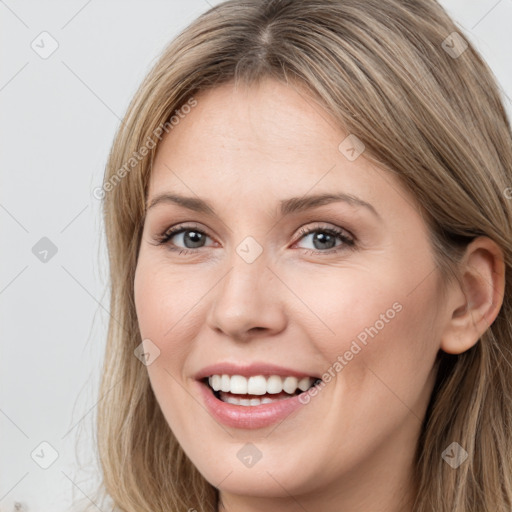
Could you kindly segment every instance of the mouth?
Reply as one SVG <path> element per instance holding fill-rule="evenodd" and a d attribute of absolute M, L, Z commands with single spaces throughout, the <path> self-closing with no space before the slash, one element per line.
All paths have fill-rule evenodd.
<path fill-rule="evenodd" d="M 321 379 L 314 377 L 304 377 L 300 378 L 289 376 L 269 375 L 271 376 L 256 375 L 248 377 L 237 375 L 216 374 L 201 379 L 201 382 L 211 390 L 215 398 L 225 403 L 250 407 L 258 406 L 264 404 L 269 404 L 290 398 L 307 392 L 313 387 L 321 382 Z"/>

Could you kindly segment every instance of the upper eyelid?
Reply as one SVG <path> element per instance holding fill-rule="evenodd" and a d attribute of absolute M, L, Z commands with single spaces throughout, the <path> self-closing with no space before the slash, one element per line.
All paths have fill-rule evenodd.
<path fill-rule="evenodd" d="M 321 225 L 321 222 L 316 225 L 312 226 L 308 224 L 304 226 L 299 229 L 299 235 L 311 234 L 311 232 L 319 231 L 323 230 L 327 231 L 331 230 L 336 232 L 341 230 L 342 234 L 347 234 L 351 238 L 355 240 L 357 238 L 346 228 L 341 226 L 329 225 Z"/>

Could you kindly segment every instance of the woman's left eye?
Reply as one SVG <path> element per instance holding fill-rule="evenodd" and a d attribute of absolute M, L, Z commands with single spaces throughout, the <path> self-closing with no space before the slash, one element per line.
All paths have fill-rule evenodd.
<path fill-rule="evenodd" d="M 301 228 L 299 241 L 310 237 L 315 248 L 309 250 L 311 254 L 323 254 L 337 252 L 352 248 L 355 244 L 354 238 L 347 232 L 339 228 L 319 226 L 312 228 Z M 168 245 L 170 250 L 175 251 L 179 251 L 179 255 L 196 252 L 196 249 L 203 247 L 206 239 L 210 237 L 203 231 L 194 226 L 187 226 L 179 225 L 169 229 L 157 238 L 157 245 Z M 180 240 L 184 246 L 177 245 L 172 239 Z M 335 244 L 338 239 L 341 243 Z"/>

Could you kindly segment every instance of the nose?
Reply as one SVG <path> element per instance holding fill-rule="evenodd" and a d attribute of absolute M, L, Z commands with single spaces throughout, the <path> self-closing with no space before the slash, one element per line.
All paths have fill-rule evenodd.
<path fill-rule="evenodd" d="M 237 341 L 247 341 L 255 337 L 267 337 L 281 332 L 286 327 L 286 318 L 284 305 L 282 301 L 285 290 L 271 269 L 267 268 L 267 261 L 262 255 L 253 262 L 248 263 L 234 253 L 232 266 L 215 288 L 212 303 L 207 316 L 207 322 L 210 328 Z"/>

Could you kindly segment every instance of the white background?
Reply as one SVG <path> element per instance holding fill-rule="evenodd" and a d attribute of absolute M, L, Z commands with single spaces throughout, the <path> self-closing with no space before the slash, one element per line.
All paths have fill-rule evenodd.
<path fill-rule="evenodd" d="M 93 197 L 92 190 L 101 184 L 106 159 L 115 131 L 135 90 L 164 46 L 183 28 L 210 6 L 204 1 L 130 1 L 68 0 L 43 2 L 0 0 L 0 123 L 1 157 L 0 218 L 2 231 L 0 277 L 1 348 L 0 367 L 0 512 L 19 510 L 60 512 L 67 509 L 73 496 L 78 498 L 90 492 L 96 474 L 93 434 L 99 377 L 108 321 L 107 264 L 99 201 Z M 486 59 L 503 89 L 506 108 L 512 113 L 512 30 L 512 0 L 445 0 L 441 2 Z M 46 470 L 39 467 L 30 455 L 45 440 L 58 452 L 58 459 Z M 45 30 L 58 42 L 58 48 L 48 59 L 42 59 L 30 45 Z M 50 238 L 58 252 L 44 264 L 32 253 L 32 248 L 42 237 Z M 42 448 L 47 457 L 50 448 Z"/>

